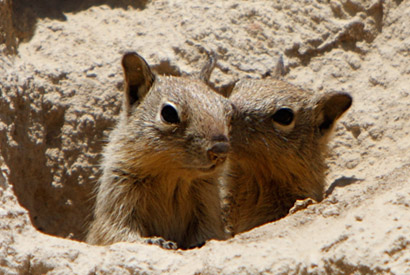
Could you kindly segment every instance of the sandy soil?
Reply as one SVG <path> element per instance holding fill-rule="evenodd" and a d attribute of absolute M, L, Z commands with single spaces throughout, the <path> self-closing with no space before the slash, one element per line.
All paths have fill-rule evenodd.
<path fill-rule="evenodd" d="M 410 28 L 410 2 L 397 0 L 297 1 L 180 1 L 176 0 L 140 1 L 90 0 L 86 1 L 2 0 L 0 7 L 0 273 L 11 274 L 75 273 L 79 274 L 194 273 L 254 274 L 260 272 L 273 273 L 410 274 Z M 318 92 L 337 90 L 349 92 L 354 98 L 353 106 L 338 124 L 330 147 L 327 199 L 276 222 L 262 226 L 224 242 L 211 241 L 201 248 L 188 251 L 168 251 L 149 245 L 121 243 L 106 247 L 93 247 L 82 242 L 93 203 L 91 192 L 99 175 L 98 166 L 101 149 L 117 117 L 121 103 L 122 82 L 121 55 L 128 50 L 138 51 L 159 73 L 178 75 L 197 72 L 207 60 L 206 51 L 214 51 L 218 57 L 218 66 L 210 80 L 219 88 L 241 77 L 259 78 L 271 74 L 279 57 L 283 55 L 287 81 Z"/>

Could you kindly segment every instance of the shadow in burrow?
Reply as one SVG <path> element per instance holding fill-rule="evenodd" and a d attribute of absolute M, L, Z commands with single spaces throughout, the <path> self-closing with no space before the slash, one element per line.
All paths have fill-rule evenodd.
<path fill-rule="evenodd" d="M 347 177 L 343 176 L 333 181 L 332 183 L 326 191 L 325 194 L 326 197 L 328 197 L 333 193 L 336 188 L 344 187 L 350 185 L 354 183 L 363 181 L 365 179 L 360 179 L 353 177 Z"/>
<path fill-rule="evenodd" d="M 51 105 L 42 101 L 42 96 L 31 98 L 28 93 L 44 94 L 46 91 L 26 82 L 22 87 L 9 87 L 1 92 L 12 94 L 11 103 L 0 99 L 0 120 L 10 126 L 9 132 L 5 131 L 0 132 L 1 153 L 9 169 L 9 181 L 20 204 L 28 210 L 31 221 L 35 228 L 47 234 L 79 240 L 84 240 L 89 221 L 92 216 L 93 197 L 92 192 L 99 175 L 90 176 L 98 165 L 99 157 L 88 159 L 88 166 L 82 166 L 75 170 L 71 170 L 71 165 L 83 155 L 80 148 L 63 150 L 62 129 L 66 122 L 65 115 L 69 107 L 63 104 Z M 93 131 L 77 135 L 78 142 L 87 142 L 94 152 L 100 152 L 104 143 L 103 130 L 112 126 L 113 121 L 101 121 L 96 123 Z M 53 151 L 64 154 L 55 160 L 51 157 Z M 79 178 L 83 178 L 83 182 L 79 184 Z"/>

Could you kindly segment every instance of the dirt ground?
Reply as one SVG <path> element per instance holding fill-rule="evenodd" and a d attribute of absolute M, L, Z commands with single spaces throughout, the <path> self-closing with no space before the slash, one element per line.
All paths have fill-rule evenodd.
<path fill-rule="evenodd" d="M 293 1 L 206 1 L 159 0 L 155 1 L 107 0 L 69 1 L 51 0 L 0 0 L 0 274 L 95 274 L 117 274 L 162 273 L 197 274 L 203 273 L 244 274 L 268 273 L 281 274 L 410 274 L 410 1 L 391 0 Z M 277 221 L 252 230 L 227 241 L 210 241 L 201 249 L 169 251 L 151 245 L 120 243 L 105 247 L 90 246 L 82 242 L 93 204 L 92 190 L 99 176 L 100 153 L 120 111 L 123 82 L 120 61 L 122 54 L 130 50 L 140 52 L 159 74 L 183 75 L 198 72 L 207 60 L 206 52 L 216 52 L 218 63 L 210 81 L 217 87 L 222 87 L 242 77 L 260 78 L 271 75 L 279 56 L 283 57 L 285 68 L 285 80 L 315 92 L 344 91 L 353 95 L 353 106 L 338 123 L 330 145 L 327 197 L 322 201 Z"/>

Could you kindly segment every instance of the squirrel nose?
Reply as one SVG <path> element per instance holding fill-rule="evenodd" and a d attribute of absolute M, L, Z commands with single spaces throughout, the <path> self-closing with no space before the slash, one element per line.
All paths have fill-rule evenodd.
<path fill-rule="evenodd" d="M 207 152 L 209 160 L 213 161 L 214 162 L 221 162 L 225 160 L 229 151 L 230 147 L 228 143 L 224 142 L 219 142 L 215 144 L 207 151 Z"/>

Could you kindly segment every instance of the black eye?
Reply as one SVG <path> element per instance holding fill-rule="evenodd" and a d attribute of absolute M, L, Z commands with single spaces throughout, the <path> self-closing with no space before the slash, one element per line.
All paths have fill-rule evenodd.
<path fill-rule="evenodd" d="M 161 112 L 161 116 L 164 121 L 168 123 L 175 124 L 176 124 L 180 123 L 180 119 L 177 111 L 174 106 L 173 106 L 169 104 L 165 104 L 162 108 Z"/>
<path fill-rule="evenodd" d="M 292 123 L 294 116 L 294 115 L 293 111 L 289 108 L 282 108 L 278 110 L 272 117 L 274 121 L 282 125 L 288 125 Z"/>

